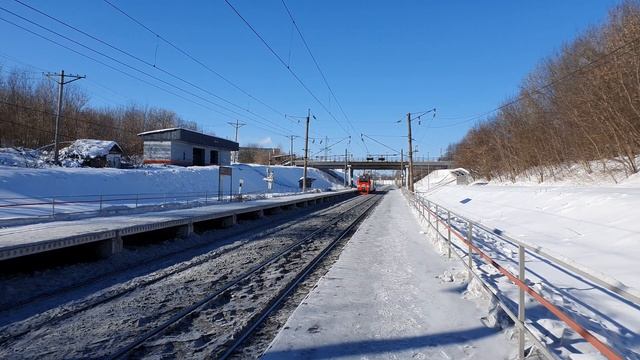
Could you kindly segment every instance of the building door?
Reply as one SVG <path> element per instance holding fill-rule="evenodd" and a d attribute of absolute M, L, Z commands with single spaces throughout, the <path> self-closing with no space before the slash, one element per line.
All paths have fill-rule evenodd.
<path fill-rule="evenodd" d="M 219 165 L 219 156 L 218 151 L 212 150 L 210 152 L 210 164 L 213 165 Z"/>
<path fill-rule="evenodd" d="M 193 165 L 196 166 L 204 166 L 205 164 L 205 153 L 204 149 L 194 147 L 193 150 Z"/>

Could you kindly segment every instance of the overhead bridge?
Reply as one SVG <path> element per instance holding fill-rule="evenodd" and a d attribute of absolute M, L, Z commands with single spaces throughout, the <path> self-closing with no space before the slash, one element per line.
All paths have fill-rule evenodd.
<path fill-rule="evenodd" d="M 397 160 L 386 161 L 374 160 L 375 161 L 358 160 L 345 162 L 344 160 L 309 160 L 307 165 L 321 170 L 328 169 L 343 169 L 348 166 L 353 170 L 400 170 L 401 168 L 405 169 L 409 166 L 407 161 L 401 162 Z M 454 165 L 452 161 L 425 160 L 421 161 L 414 161 L 413 164 L 415 170 L 419 171 L 423 169 L 427 171 L 450 168 Z M 304 160 L 295 160 L 295 166 L 304 166 Z"/>

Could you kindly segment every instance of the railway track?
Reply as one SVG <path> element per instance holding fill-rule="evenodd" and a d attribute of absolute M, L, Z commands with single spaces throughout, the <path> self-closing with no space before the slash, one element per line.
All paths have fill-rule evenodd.
<path fill-rule="evenodd" d="M 107 277 L 117 277 L 122 274 L 129 273 L 133 270 L 144 268 L 156 263 L 173 258 L 183 253 L 200 249 L 205 249 L 212 246 L 211 241 L 197 243 L 191 246 L 183 247 L 177 250 L 142 260 L 133 265 L 122 268 L 118 268 L 102 273 L 87 278 L 69 285 L 55 288 L 24 298 L 14 300 L 7 304 L 0 305 L 0 312 L 9 311 L 14 312 L 19 309 L 27 306 L 43 302 L 51 299 L 91 285 Z M 227 236 L 236 238 L 252 234 L 244 242 L 226 248 L 215 253 L 232 251 L 250 239 L 275 233 L 291 227 L 293 224 L 292 220 L 274 227 L 271 222 L 262 225 L 256 228 L 244 228 L 224 234 Z M 305 215 L 295 221 L 304 221 L 310 217 L 319 216 L 329 213 L 335 208 L 358 199 L 354 198 L 347 201 L 331 205 L 327 208 L 320 211 Z M 0 335 L 0 345 L 4 342 L 5 336 Z M 180 271 L 180 269 L 175 269 L 168 274 Z"/>
<path fill-rule="evenodd" d="M 42 357 L 43 350 L 52 344 L 32 335 L 54 332 L 58 335 L 57 344 L 64 344 L 78 334 L 78 330 L 85 329 L 95 322 L 98 327 L 106 327 L 106 331 L 95 331 L 98 338 L 105 336 L 109 339 L 91 339 L 91 330 L 86 339 L 75 345 L 71 344 L 67 350 L 55 349 L 45 357 L 57 358 L 76 357 L 121 357 L 126 355 L 143 356 L 150 340 L 157 342 L 159 336 L 184 324 L 184 319 L 194 317 L 201 309 L 230 296 L 233 289 L 261 281 L 255 275 L 262 274 L 274 275 L 272 271 L 264 271 L 274 265 L 285 273 L 294 272 L 284 265 L 288 256 L 304 258 L 301 254 L 325 243 L 313 239 L 319 237 L 327 237 L 327 231 L 352 228 L 366 212 L 377 200 L 373 197 L 360 197 L 326 210 L 325 214 L 332 214 L 329 220 L 325 220 L 322 226 L 304 224 L 288 227 L 268 236 L 272 238 L 269 246 L 261 246 L 251 242 L 209 259 L 200 259 L 139 283 L 133 283 L 128 287 L 95 301 L 71 308 L 37 323 L 12 332 L 1 340 L 3 346 L 0 352 L 0 357 L 15 355 L 17 350 L 28 357 Z M 117 321 L 111 321 L 106 325 L 101 325 L 98 317 L 113 314 L 114 308 L 131 307 L 147 295 L 156 293 L 160 288 L 164 293 L 151 298 L 149 306 L 155 313 L 144 312 L 138 313 L 136 309 L 146 308 L 144 301 L 123 314 L 117 314 Z M 186 277 L 186 284 L 199 281 L 198 287 L 173 288 Z M 207 276 L 199 276 L 195 279 L 189 277 L 189 272 L 195 272 L 199 275 L 211 275 L 211 279 L 206 282 Z M 241 257 L 237 254 L 224 261 L 218 261 L 224 256 L 244 251 Z M 105 332 L 124 332 L 111 339 Z M 301 239 L 299 235 L 306 232 L 311 234 Z M 292 233 L 282 235 L 293 228 L 298 228 Z M 262 240 L 262 245 L 270 242 Z M 225 263 L 230 269 L 224 269 Z M 245 315 L 237 317 L 246 319 Z"/>

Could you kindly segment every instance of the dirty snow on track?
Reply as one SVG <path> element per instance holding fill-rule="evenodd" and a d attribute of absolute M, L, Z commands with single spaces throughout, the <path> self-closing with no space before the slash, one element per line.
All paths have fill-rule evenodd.
<path fill-rule="evenodd" d="M 45 312 L 0 328 L 1 338 L 0 358 L 71 358 L 104 357 L 111 353 L 119 346 L 141 333 L 153 328 L 179 310 L 199 300 L 216 289 L 223 286 L 225 282 L 250 268 L 271 254 L 299 239 L 338 214 L 342 213 L 353 204 L 349 202 L 340 204 L 291 224 L 255 237 L 249 236 L 249 241 L 229 245 L 122 282 Z"/>

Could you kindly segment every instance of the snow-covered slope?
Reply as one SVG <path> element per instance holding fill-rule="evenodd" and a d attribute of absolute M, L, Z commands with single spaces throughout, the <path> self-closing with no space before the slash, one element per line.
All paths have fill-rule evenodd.
<path fill-rule="evenodd" d="M 193 203 L 211 201 L 218 192 L 218 166 L 196 167 L 167 167 L 161 166 L 138 169 L 126 169 L 62 168 L 58 167 L 33 169 L 27 168 L 0 166 L 0 219 L 11 219 L 38 216 L 50 216 L 55 209 L 51 204 L 53 197 L 56 201 L 55 214 L 94 211 L 101 209 L 117 209 L 121 207 L 134 207 L 170 203 Z M 227 176 L 222 177 L 222 191 L 227 196 L 231 189 L 234 194 L 238 193 L 240 180 L 243 180 L 242 194 L 261 194 L 267 192 L 267 184 L 264 179 L 267 175 L 267 167 L 262 165 L 242 164 L 233 164 L 232 179 Z M 272 166 L 274 176 L 271 194 L 299 192 L 298 182 L 302 175 L 302 168 L 278 166 Z M 329 175 L 311 167 L 308 176 L 315 179 L 310 188 L 319 190 L 340 189 L 344 187 Z M 42 203 L 41 205 L 15 206 L 15 204 Z"/>
<path fill-rule="evenodd" d="M 455 182 L 442 186 L 427 186 L 447 177 L 441 173 L 433 173 L 430 179 L 424 179 L 416 184 L 416 189 L 421 195 L 463 216 L 481 223 L 506 235 L 546 249 L 593 271 L 613 278 L 632 288 L 637 294 L 640 289 L 640 273 L 638 265 L 640 254 L 640 186 L 637 175 L 618 180 L 618 185 L 607 182 L 603 184 L 579 185 L 565 178 L 561 185 L 540 185 L 533 182 L 514 184 L 493 182 L 476 185 L 457 186 Z M 597 334 L 607 334 L 608 341 L 627 356 L 640 359 L 640 304 L 622 301 L 618 297 L 598 289 L 593 283 L 580 281 L 544 261 L 531 260 L 527 262 L 528 279 L 534 282 L 535 287 L 550 300 Z M 540 318 L 537 324 L 552 332 L 559 331 L 558 340 L 549 339 L 549 341 L 575 341 L 574 336 L 553 316 L 547 317 L 538 310 Z M 512 249 L 501 248 L 502 241 L 479 238 L 476 241 L 485 241 L 487 246 L 501 245 L 490 252 L 499 259 L 511 259 L 518 254 Z M 577 348 L 592 349 L 589 345 L 579 345 L 574 344 Z M 494 280 L 502 288 L 502 281 Z M 506 286 L 511 291 L 515 290 L 513 286 Z"/>
<path fill-rule="evenodd" d="M 59 168 L 35 169 L 0 167 L 0 198 L 15 197 L 47 197 L 52 195 L 61 196 L 71 195 L 156 193 L 217 192 L 218 180 L 218 166 L 206 167 L 158 167 L 139 169 L 127 169 Z M 243 192 L 266 192 L 267 186 L 263 179 L 266 175 L 267 166 L 236 163 L 233 167 L 233 190 L 237 193 L 239 180 L 244 179 Z M 298 180 L 302 175 L 302 168 L 272 166 L 274 174 L 273 192 L 298 192 Z M 316 179 L 311 188 L 320 189 L 337 188 L 342 186 L 333 182 L 329 176 L 316 169 L 309 169 L 309 176 Z M 223 178 L 223 184 L 230 184 L 228 178 Z M 224 190 L 228 193 L 228 185 Z"/>
<path fill-rule="evenodd" d="M 584 265 L 615 277 L 629 285 L 640 288 L 640 278 L 636 262 L 640 257 L 640 187 L 633 178 L 618 185 L 561 186 L 496 184 L 456 186 L 455 182 L 445 186 L 427 188 L 425 178 L 416 184 L 416 190 L 428 192 L 426 196 L 431 200 L 490 227 L 499 229 L 509 236 L 542 246 L 559 254 L 563 254 Z M 447 177 L 442 174 L 433 174 L 433 183 Z"/>

